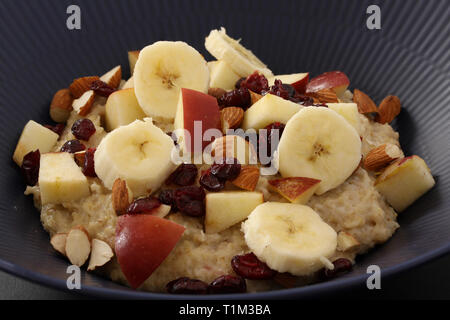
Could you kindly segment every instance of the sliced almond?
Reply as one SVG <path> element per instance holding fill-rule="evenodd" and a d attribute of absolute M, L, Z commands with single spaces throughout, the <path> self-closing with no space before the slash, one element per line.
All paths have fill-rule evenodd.
<path fill-rule="evenodd" d="M 376 172 L 383 168 L 387 166 L 393 161 L 403 156 L 403 154 L 399 147 L 393 144 L 388 143 L 379 146 L 369 151 L 367 155 L 364 160 L 364 168 L 369 171 L 373 171 Z"/>
<path fill-rule="evenodd" d="M 312 97 L 314 99 L 314 103 L 338 103 L 339 101 L 337 96 L 334 90 L 330 89 L 324 89 L 314 92 L 309 92 L 305 95 Z"/>
<path fill-rule="evenodd" d="M 229 129 L 235 129 L 239 127 L 243 120 L 244 116 L 244 111 L 242 108 L 234 107 L 227 107 L 221 110 L 221 118 L 222 130 L 225 135 L 228 130 Z"/>
<path fill-rule="evenodd" d="M 53 248 L 60 253 L 65 256 L 66 255 L 66 251 L 65 249 L 66 245 L 67 233 L 58 233 L 52 236 L 50 242 Z"/>
<path fill-rule="evenodd" d="M 171 210 L 171 206 L 169 205 L 161 204 L 161 205 L 153 210 L 152 210 L 151 214 L 158 217 L 163 218 L 167 216 L 170 212 Z"/>
<path fill-rule="evenodd" d="M 101 75 L 100 80 L 104 82 L 116 90 L 119 86 L 122 78 L 122 72 L 120 64 L 102 76 Z"/>
<path fill-rule="evenodd" d="M 140 52 L 140 50 L 137 50 L 133 51 L 128 51 L 128 57 L 130 69 L 131 76 L 134 72 L 134 68 L 139 56 Z"/>
<path fill-rule="evenodd" d="M 337 241 L 337 250 L 343 252 L 352 250 L 358 248 L 360 245 L 359 241 L 355 238 L 349 233 L 344 231 L 340 231 L 338 234 Z"/>
<path fill-rule="evenodd" d="M 86 91 L 90 90 L 90 87 L 92 83 L 93 82 L 100 79 L 98 76 L 89 76 L 87 77 L 83 77 L 75 79 L 69 87 L 71 93 L 74 98 L 77 99 L 81 97 Z"/>
<path fill-rule="evenodd" d="M 254 191 L 258 182 L 260 175 L 260 171 L 258 167 L 254 166 L 242 166 L 241 171 L 239 175 L 236 179 L 232 180 L 232 184 L 242 189 L 249 191 Z"/>
<path fill-rule="evenodd" d="M 65 248 L 66 255 L 70 262 L 74 265 L 81 267 L 87 260 L 91 251 L 91 245 L 89 236 L 87 232 L 83 226 L 79 226 L 71 229 L 67 236 Z"/>
<path fill-rule="evenodd" d="M 392 95 L 385 97 L 381 103 L 380 104 L 378 110 L 378 116 L 376 117 L 376 121 L 382 124 L 388 123 L 392 122 L 399 113 L 400 113 L 401 109 L 401 104 L 400 100 L 397 96 L 393 96 Z"/>
<path fill-rule="evenodd" d="M 90 257 L 89 264 L 87 270 L 89 271 L 93 270 L 97 267 L 103 266 L 104 265 L 109 261 L 110 261 L 114 254 L 110 246 L 105 242 L 101 240 L 97 239 L 93 239 L 91 243 L 92 249 Z"/>
<path fill-rule="evenodd" d="M 93 90 L 89 90 L 84 93 L 80 98 L 74 100 L 72 106 L 73 108 L 79 115 L 84 116 L 88 114 L 94 102 L 95 96 L 95 94 Z"/>
<path fill-rule="evenodd" d="M 221 97 L 222 95 L 226 93 L 226 90 L 225 90 L 221 88 L 209 88 L 208 90 L 208 94 L 216 98 L 217 99 Z"/>
<path fill-rule="evenodd" d="M 58 91 L 55 94 L 50 105 L 50 116 L 53 121 L 60 123 L 66 122 L 69 117 L 72 110 L 73 97 L 69 89 L 65 88 Z"/>
<path fill-rule="evenodd" d="M 263 96 L 254 92 L 250 90 L 249 89 L 251 99 L 251 103 L 252 105 L 262 98 Z"/>
<path fill-rule="evenodd" d="M 373 101 L 368 95 L 361 91 L 357 89 L 355 89 L 353 93 L 353 102 L 357 103 L 359 113 L 367 115 L 375 113 L 379 113 L 376 105 Z"/>
<path fill-rule="evenodd" d="M 121 215 L 126 213 L 128 207 L 133 199 L 133 196 L 131 191 L 128 187 L 125 180 L 119 178 L 115 180 L 112 189 L 112 201 L 113 207 L 117 215 Z"/>

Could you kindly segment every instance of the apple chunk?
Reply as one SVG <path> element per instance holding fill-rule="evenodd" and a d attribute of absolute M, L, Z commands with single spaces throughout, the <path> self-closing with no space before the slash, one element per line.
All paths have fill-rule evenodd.
<path fill-rule="evenodd" d="M 60 152 L 58 153 L 50 153 L 42 154 L 41 156 L 38 182 L 40 187 L 42 204 L 55 203 L 61 203 L 79 199 L 88 196 L 90 193 L 89 184 L 86 177 L 75 162 L 72 154 L 65 152 Z"/>
<path fill-rule="evenodd" d="M 40 153 L 42 154 L 50 151 L 56 143 L 59 137 L 56 133 L 32 120 L 30 120 L 25 126 L 20 137 L 13 155 L 13 159 L 17 165 L 22 166 L 23 157 L 28 153 L 35 150 L 39 149 Z"/>
<path fill-rule="evenodd" d="M 182 88 L 181 90 L 174 123 L 175 132 L 182 150 L 191 153 L 202 153 L 203 150 L 211 141 L 203 141 L 204 132 L 210 129 L 217 129 L 220 136 L 221 134 L 221 122 L 219 106 L 216 98 L 198 91 Z M 189 133 L 189 136 L 185 135 L 185 131 Z"/>
<path fill-rule="evenodd" d="M 391 206 L 398 212 L 405 210 L 410 205 L 435 185 L 435 181 L 427 165 L 423 159 L 416 155 L 397 160 L 387 167 L 377 179 L 375 182 L 375 187 L 386 199 Z"/>
<path fill-rule="evenodd" d="M 300 105 L 271 94 L 266 94 L 249 108 L 245 112 L 242 127 L 245 130 L 252 128 L 256 130 L 264 128 L 268 125 L 275 122 L 280 122 L 286 124 L 289 119 L 302 108 Z"/>
<path fill-rule="evenodd" d="M 245 220 L 250 213 L 260 204 L 264 201 L 262 193 L 258 192 L 236 191 L 227 192 L 207 193 L 206 199 L 205 232 L 209 234 L 220 232 L 241 221 Z"/>
<path fill-rule="evenodd" d="M 136 97 L 133 88 L 116 91 L 109 96 L 106 103 L 105 112 L 105 118 L 106 128 L 109 132 L 120 126 L 127 125 L 138 119 L 141 120 L 145 117 L 145 114 L 139 105 Z"/>
<path fill-rule="evenodd" d="M 287 177 L 289 178 L 276 179 L 268 181 L 271 187 L 277 192 L 292 203 L 302 204 L 306 204 L 315 192 L 317 189 L 321 180 L 305 177 Z"/>
<path fill-rule="evenodd" d="M 138 214 L 134 215 L 126 214 L 117 218 L 115 245 L 115 250 L 119 265 L 127 280 L 132 288 L 138 288 L 158 267 L 170 253 L 181 237 L 185 229 L 184 227 L 168 220 L 149 214 Z"/>
<path fill-rule="evenodd" d="M 327 103 L 328 108 L 332 109 L 333 110 L 342 116 L 355 128 L 358 133 L 360 132 L 360 124 L 358 108 L 356 103 Z"/>
<path fill-rule="evenodd" d="M 268 78 L 269 86 L 275 85 L 274 84 L 275 80 L 277 79 L 282 81 L 282 83 L 291 85 L 295 88 L 298 93 L 304 94 L 306 91 L 306 87 L 308 83 L 309 77 L 309 73 L 297 73 L 295 74 L 278 75 Z"/>
<path fill-rule="evenodd" d="M 240 78 L 240 76 L 234 72 L 228 64 L 222 60 L 217 61 L 212 61 L 207 63 L 210 71 L 210 88 L 221 88 L 226 90 L 230 90 L 234 89 L 235 84 Z"/>
<path fill-rule="evenodd" d="M 327 89 L 332 89 L 337 95 L 341 95 L 347 88 L 350 82 L 346 74 L 340 71 L 329 71 L 331 72 L 326 72 L 310 80 L 311 81 L 307 84 L 306 91 L 309 92 L 316 92 L 320 90 Z"/>

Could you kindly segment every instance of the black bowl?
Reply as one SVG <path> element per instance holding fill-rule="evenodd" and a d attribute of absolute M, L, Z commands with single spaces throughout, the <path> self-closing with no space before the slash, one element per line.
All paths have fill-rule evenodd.
<path fill-rule="evenodd" d="M 325 71 L 342 70 L 350 77 L 352 89 L 356 87 L 371 95 L 378 104 L 389 93 L 400 97 L 404 108 L 394 125 L 400 132 L 401 144 L 407 154 L 419 154 L 430 166 L 438 184 L 434 188 L 399 216 L 400 227 L 391 240 L 358 259 L 358 263 L 350 274 L 332 281 L 299 288 L 255 294 L 236 295 L 235 298 L 270 298 L 307 297 L 361 283 L 367 278 L 367 267 L 373 264 L 380 265 L 385 276 L 411 268 L 450 251 L 449 180 L 449 64 L 448 17 L 444 14 L 448 8 L 446 1 L 245 1 L 77 1 L 81 11 L 81 30 L 68 30 L 66 26 L 66 10 L 72 1 L 3 1 L 0 5 L 2 17 L 1 40 L 1 109 L 0 126 L 2 133 L 0 144 L 1 173 L 0 216 L 0 268 L 16 275 L 53 287 L 66 288 L 67 262 L 56 254 L 49 245 L 49 238 L 40 225 L 39 214 L 33 206 L 31 197 L 23 196 L 24 185 L 17 167 L 11 159 L 19 135 L 25 123 L 30 119 L 49 124 L 48 107 L 54 91 L 69 85 L 73 78 L 84 75 L 100 74 L 120 63 L 128 76 L 127 51 L 140 48 L 157 40 L 184 40 L 210 59 L 204 48 L 204 38 L 211 29 L 224 26 L 233 37 L 242 37 L 244 45 L 250 48 L 277 74 L 309 71 L 313 76 Z M 82 293 L 106 297 L 137 298 L 176 298 L 168 295 L 134 291 L 97 276 L 82 272 Z M 366 28 L 367 6 L 376 3 L 381 9 L 381 30 L 370 30 Z"/>

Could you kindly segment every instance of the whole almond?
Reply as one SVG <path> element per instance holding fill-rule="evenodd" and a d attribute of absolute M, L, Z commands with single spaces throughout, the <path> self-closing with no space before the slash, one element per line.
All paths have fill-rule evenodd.
<path fill-rule="evenodd" d="M 250 166 L 246 165 L 248 166 L 243 166 L 241 167 L 241 171 L 239 175 L 236 179 L 232 180 L 232 184 L 242 189 L 249 191 L 254 191 L 258 182 L 260 176 L 260 172 L 258 167 L 254 166 Z"/>
<path fill-rule="evenodd" d="M 376 172 L 385 167 L 395 160 L 403 156 L 403 154 L 399 147 L 393 144 L 388 143 L 379 146 L 369 151 L 364 160 L 364 168 L 369 171 L 373 171 Z"/>
<path fill-rule="evenodd" d="M 314 99 L 314 103 L 338 103 L 339 101 L 337 96 L 334 90 L 330 89 L 324 89 L 314 92 L 310 92 L 305 95 L 312 97 Z"/>
<path fill-rule="evenodd" d="M 400 113 L 401 109 L 401 104 L 400 100 L 397 96 L 393 96 L 391 95 L 386 97 L 385 97 L 381 103 L 378 109 L 378 116 L 376 117 L 376 121 L 382 124 L 389 123 L 393 121 L 396 116 Z"/>
<path fill-rule="evenodd" d="M 67 121 L 73 108 L 72 107 L 73 100 L 74 100 L 70 91 L 68 88 L 66 88 L 57 91 L 54 96 L 50 105 L 50 116 L 52 120 L 59 123 L 63 123 Z"/>
<path fill-rule="evenodd" d="M 222 130 L 225 135 L 227 131 L 229 129 L 235 129 L 239 127 L 243 120 L 244 116 L 244 112 L 242 108 L 234 107 L 227 107 L 221 110 L 221 118 Z"/>
<path fill-rule="evenodd" d="M 98 76 L 86 76 L 88 77 L 84 77 L 78 78 L 74 80 L 73 81 L 69 87 L 71 93 L 74 98 L 77 99 L 81 97 L 86 91 L 90 90 L 90 87 L 92 83 L 93 82 L 100 79 Z"/>
<path fill-rule="evenodd" d="M 117 215 L 125 214 L 132 200 L 132 197 L 130 197 L 130 191 L 126 185 L 126 181 L 119 178 L 115 180 L 115 181 L 112 188 L 112 201 L 113 207 Z"/>
<path fill-rule="evenodd" d="M 355 89 L 353 93 L 353 101 L 357 104 L 359 113 L 367 115 L 367 114 L 378 113 L 378 110 L 376 105 L 373 101 L 368 95 L 361 91 L 357 89 Z"/>

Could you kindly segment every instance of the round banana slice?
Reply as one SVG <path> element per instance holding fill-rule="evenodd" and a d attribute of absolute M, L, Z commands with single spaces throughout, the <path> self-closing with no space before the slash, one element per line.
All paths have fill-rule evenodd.
<path fill-rule="evenodd" d="M 308 206 L 288 203 L 266 202 L 256 207 L 241 226 L 245 235 L 245 240 L 248 246 L 258 258 L 265 262 L 269 267 L 280 272 L 287 272 L 299 276 L 309 275 L 324 267 L 336 250 L 337 242 L 337 234 L 334 229 L 324 222 L 316 212 Z"/>
<path fill-rule="evenodd" d="M 321 194 L 340 185 L 354 172 L 361 160 L 361 140 L 359 135 L 346 119 L 333 110 L 322 107 L 305 107 L 293 116 L 287 123 L 278 147 L 279 171 L 283 177 L 307 177 L 321 180 L 316 194 Z"/>
<path fill-rule="evenodd" d="M 242 77 L 246 77 L 256 71 L 258 71 L 267 77 L 272 77 L 273 74 L 262 61 L 257 58 L 252 52 L 240 44 L 238 40 L 233 39 L 226 34 L 226 30 L 223 27 L 219 30 L 212 30 L 205 40 L 205 48 L 218 60 L 223 60 L 228 63 L 235 73 Z"/>
<path fill-rule="evenodd" d="M 160 129 L 153 124 L 151 119 L 146 118 L 144 121 L 137 120 L 128 125 L 119 127 L 108 134 L 101 142 L 97 148 L 94 156 L 95 166 L 95 171 L 97 175 L 108 189 L 112 189 L 115 179 L 120 178 L 126 181 L 134 196 L 139 196 L 148 194 L 156 191 L 175 168 L 175 164 L 171 160 L 171 153 L 174 146 L 173 140 Z"/>
<path fill-rule="evenodd" d="M 138 102 L 145 113 L 156 120 L 168 122 L 173 121 L 175 117 L 179 94 L 181 88 L 187 88 L 202 92 L 207 94 L 209 83 L 209 70 L 206 62 L 200 53 L 184 42 L 159 41 L 152 44 L 141 50 L 133 74 L 135 92 Z"/>

